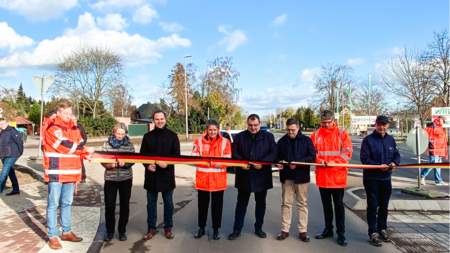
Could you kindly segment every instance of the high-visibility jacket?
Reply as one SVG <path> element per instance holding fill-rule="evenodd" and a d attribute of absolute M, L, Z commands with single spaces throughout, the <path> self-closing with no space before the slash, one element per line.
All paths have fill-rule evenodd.
<path fill-rule="evenodd" d="M 311 138 L 317 151 L 316 162 L 320 163 L 321 161 L 345 164 L 349 162 L 351 158 L 353 149 L 350 137 L 346 131 L 342 129 L 340 129 L 333 123 L 332 127 L 327 129 L 321 128 L 312 133 Z M 344 167 L 329 167 L 325 168 L 318 166 L 315 167 L 316 179 L 316 186 L 324 188 L 343 188 L 347 186 L 347 176 L 348 168 Z"/>
<path fill-rule="evenodd" d="M 446 132 L 442 126 L 439 119 L 435 119 L 432 123 L 428 124 L 426 128 L 425 129 L 429 137 L 428 154 L 431 156 L 446 157 L 447 160 L 448 158 L 447 147 L 447 137 Z"/>
<path fill-rule="evenodd" d="M 89 153 L 87 153 L 86 148 L 83 144 L 81 134 L 78 128 L 74 125 L 73 121 L 65 122 L 58 116 L 54 119 L 54 122 L 50 123 L 46 131 L 44 147 L 44 178 L 45 182 L 60 182 L 64 183 L 71 182 L 77 182 L 81 181 L 82 173 L 82 165 L 80 157 L 82 158 Z"/>
<path fill-rule="evenodd" d="M 47 117 L 44 117 L 42 124 L 42 126 L 40 130 L 40 135 L 42 143 L 43 144 L 45 140 L 45 136 L 46 136 L 45 134 L 48 127 L 51 122 L 55 120 Z"/>
<path fill-rule="evenodd" d="M 220 168 L 216 168 L 214 162 L 211 166 L 207 166 L 199 164 L 196 169 L 196 189 L 212 192 L 217 191 L 225 190 L 227 187 L 227 166 L 221 164 Z M 199 137 L 195 140 L 194 145 L 192 152 L 192 156 L 222 157 L 231 158 L 231 147 L 230 143 L 228 139 L 224 138 L 218 133 L 217 137 L 211 139 L 206 132 L 203 136 Z"/>

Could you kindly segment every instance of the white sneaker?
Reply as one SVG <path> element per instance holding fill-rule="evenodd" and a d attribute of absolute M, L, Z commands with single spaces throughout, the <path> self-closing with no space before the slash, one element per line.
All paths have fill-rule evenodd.
<path fill-rule="evenodd" d="M 448 186 L 449 184 L 445 182 L 441 181 L 443 182 L 437 183 L 435 184 L 438 186 Z"/>
<path fill-rule="evenodd" d="M 426 185 L 426 183 L 425 178 L 421 178 L 421 185 Z"/>

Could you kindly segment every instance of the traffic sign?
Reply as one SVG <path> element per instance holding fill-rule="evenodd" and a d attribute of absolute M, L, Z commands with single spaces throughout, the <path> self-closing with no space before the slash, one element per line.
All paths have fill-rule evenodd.
<path fill-rule="evenodd" d="M 36 85 L 40 93 L 43 94 L 45 93 L 54 81 L 54 78 L 52 77 L 34 76 L 32 76 L 32 78 Z"/>
<path fill-rule="evenodd" d="M 3 111 L 1 107 L 0 109 L 0 113 Z"/>
<path fill-rule="evenodd" d="M 419 127 L 414 129 L 412 129 L 408 134 L 406 143 L 409 148 L 410 148 L 415 155 L 419 155 L 426 151 L 426 150 L 428 146 L 429 138 L 427 133 L 423 128 Z M 418 129 L 418 134 L 416 130 L 416 129 Z"/>

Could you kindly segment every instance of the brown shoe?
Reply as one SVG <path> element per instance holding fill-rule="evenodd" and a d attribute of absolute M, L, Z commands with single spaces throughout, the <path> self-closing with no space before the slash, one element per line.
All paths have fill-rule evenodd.
<path fill-rule="evenodd" d="M 174 236 L 171 230 L 173 229 L 164 229 L 166 238 L 169 239 L 173 239 L 174 237 Z"/>
<path fill-rule="evenodd" d="M 77 237 L 71 230 L 70 232 L 66 234 L 62 234 L 61 239 L 65 241 L 78 242 L 82 241 L 83 239 L 79 237 Z"/>
<path fill-rule="evenodd" d="M 310 240 L 310 239 L 306 232 L 301 232 L 303 233 L 299 233 L 299 238 L 304 242 L 309 242 Z"/>
<path fill-rule="evenodd" d="M 286 239 L 289 235 L 289 233 L 287 232 L 282 231 L 278 234 L 277 239 L 278 240 L 282 240 Z"/>
<path fill-rule="evenodd" d="M 153 230 L 149 230 L 146 235 L 145 235 L 143 239 L 145 240 L 149 240 L 153 238 L 152 237 L 157 233 Z"/>
<path fill-rule="evenodd" d="M 54 250 L 57 250 L 62 248 L 62 247 L 57 237 L 56 236 L 51 238 L 50 237 L 49 244 L 50 248 Z"/>

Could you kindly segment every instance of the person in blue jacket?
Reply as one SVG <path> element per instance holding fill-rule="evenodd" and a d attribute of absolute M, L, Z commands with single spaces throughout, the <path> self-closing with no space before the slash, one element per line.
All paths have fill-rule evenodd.
<path fill-rule="evenodd" d="M 360 159 L 362 164 L 371 165 L 382 165 L 383 169 L 363 169 L 363 183 L 367 197 L 367 222 L 369 227 L 368 232 L 371 244 L 375 246 L 381 246 L 382 242 L 391 242 L 386 232 L 387 227 L 388 207 L 392 189 L 391 176 L 396 166 L 400 164 L 400 154 L 394 138 L 386 133 L 389 126 L 389 122 L 387 116 L 378 116 L 376 119 L 375 129 L 373 133 L 364 138 L 361 145 Z"/>
<path fill-rule="evenodd" d="M 11 192 L 6 194 L 7 196 L 16 195 L 20 195 L 19 184 L 15 172 L 14 168 L 14 164 L 23 153 L 23 142 L 19 135 L 18 131 L 14 128 L 9 125 L 8 121 L 4 118 L 0 118 L 0 157 L 3 165 L 0 177 L 0 195 L 1 195 L 5 187 L 6 182 L 8 177 L 10 178 L 13 188 Z"/>
<path fill-rule="evenodd" d="M 239 237 L 244 224 L 244 220 L 251 193 L 254 193 L 256 202 L 255 209 L 255 215 L 256 221 L 254 225 L 255 229 L 255 234 L 261 238 L 266 238 L 266 234 L 262 229 L 266 208 L 266 202 L 267 190 L 273 188 L 271 165 L 251 165 L 247 168 L 236 168 L 235 186 L 238 190 L 237 203 L 235 211 L 235 220 L 233 229 L 233 233 L 229 235 L 228 240 L 234 240 Z M 277 161 L 277 145 L 272 133 L 265 131 L 260 131 L 260 120 L 259 116 L 255 114 L 251 114 L 247 119 L 247 123 L 248 127 L 246 131 L 241 132 L 236 135 L 232 144 L 232 158 L 239 159 L 268 162 L 272 163 Z"/>

